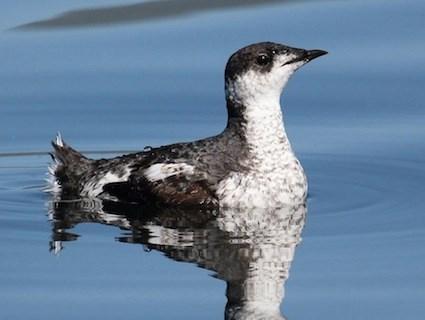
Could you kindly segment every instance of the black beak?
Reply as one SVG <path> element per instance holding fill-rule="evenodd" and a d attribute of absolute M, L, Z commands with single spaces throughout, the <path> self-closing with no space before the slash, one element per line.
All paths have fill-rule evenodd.
<path fill-rule="evenodd" d="M 295 58 L 283 64 L 282 66 L 290 64 L 301 61 L 308 62 L 314 59 L 324 55 L 328 53 L 327 51 L 315 49 L 315 50 L 296 49 L 294 50 L 297 55 Z"/>
<path fill-rule="evenodd" d="M 306 51 L 304 60 L 310 61 L 321 56 L 328 54 L 328 52 L 323 50 L 310 50 Z"/>

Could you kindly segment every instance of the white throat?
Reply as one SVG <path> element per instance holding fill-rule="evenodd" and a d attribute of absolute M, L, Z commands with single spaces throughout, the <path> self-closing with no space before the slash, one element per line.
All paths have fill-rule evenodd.
<path fill-rule="evenodd" d="M 289 68 L 282 68 L 281 72 L 275 72 L 266 74 L 262 74 L 251 70 L 238 77 L 235 80 L 226 82 L 226 94 L 228 99 L 243 108 L 242 115 L 244 120 L 243 127 L 250 152 L 261 158 L 270 157 L 270 153 L 279 152 L 292 152 L 284 127 L 283 118 L 280 103 L 280 97 L 284 87 L 295 69 Z"/>

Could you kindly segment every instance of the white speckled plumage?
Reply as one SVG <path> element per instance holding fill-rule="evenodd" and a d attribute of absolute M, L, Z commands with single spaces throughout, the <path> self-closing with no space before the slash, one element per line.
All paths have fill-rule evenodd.
<path fill-rule="evenodd" d="M 280 207 L 286 204 L 304 201 L 307 194 L 307 180 L 303 170 L 290 145 L 284 126 L 280 102 L 281 93 L 291 75 L 306 62 L 295 63 L 282 67 L 285 62 L 294 58 L 294 55 L 285 55 L 276 60 L 270 72 L 264 73 L 249 70 L 232 81 L 226 83 L 227 96 L 245 107 L 244 115 L 246 119 L 244 126 L 245 134 L 251 157 L 247 159 L 250 169 L 248 173 L 233 172 L 227 178 L 220 182 L 217 193 L 221 206 L 230 207 Z"/>
<path fill-rule="evenodd" d="M 153 182 L 159 181 L 177 175 L 181 174 L 186 175 L 193 175 L 194 171 L 194 167 L 183 163 L 175 164 L 167 164 L 157 163 L 150 166 L 144 170 L 144 174 L 147 179 Z"/>
<path fill-rule="evenodd" d="M 259 208 L 280 207 L 285 205 L 304 202 L 307 195 L 307 180 L 303 170 L 291 147 L 284 127 L 280 101 L 281 93 L 292 74 L 304 64 L 327 53 L 321 50 L 304 50 L 269 42 L 264 42 L 251 45 L 241 49 L 231 56 L 226 66 L 225 75 L 225 86 L 228 115 L 228 124 L 221 134 L 208 138 L 186 143 L 182 143 L 147 149 L 142 152 L 109 159 L 92 160 L 85 157 L 64 143 L 59 134 L 54 144 L 54 162 L 50 169 L 50 191 L 86 197 L 97 197 L 143 203 L 153 201 L 169 205 L 199 206 L 206 207 Z"/>
<path fill-rule="evenodd" d="M 82 190 L 80 195 L 91 197 L 95 197 L 100 195 L 103 191 L 103 187 L 107 184 L 127 181 L 131 173 L 131 169 L 126 166 L 124 174 L 119 174 L 114 172 L 108 171 L 99 177 L 100 176 L 93 176 L 92 178 L 85 182 Z"/>

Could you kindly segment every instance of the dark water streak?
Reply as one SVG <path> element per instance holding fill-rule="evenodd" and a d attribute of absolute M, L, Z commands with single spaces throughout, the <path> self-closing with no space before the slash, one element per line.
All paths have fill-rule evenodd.
<path fill-rule="evenodd" d="M 96 8 L 83 9 L 66 12 L 56 17 L 28 23 L 14 28 L 16 30 L 48 29 L 65 28 L 79 28 L 84 27 L 128 23 L 142 23 L 154 20 L 165 19 L 211 11 L 222 10 L 269 5 L 276 3 L 283 3 L 300 2 L 292 0 L 212 0 L 165 0 L 161 1 L 149 1 L 135 4 Z"/>

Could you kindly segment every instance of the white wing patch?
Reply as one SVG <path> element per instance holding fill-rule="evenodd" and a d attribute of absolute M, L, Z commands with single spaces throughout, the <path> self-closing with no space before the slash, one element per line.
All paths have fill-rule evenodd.
<path fill-rule="evenodd" d="M 194 167 L 190 165 L 184 163 L 174 164 L 162 164 L 158 163 L 152 165 L 144 170 L 144 176 L 152 182 L 163 180 L 169 177 L 180 174 L 190 175 L 194 175 Z"/>
<path fill-rule="evenodd" d="M 92 180 L 88 181 L 85 185 L 82 191 L 82 194 L 91 197 L 95 197 L 99 195 L 99 194 L 103 192 L 103 186 L 110 183 L 122 182 L 127 181 L 129 177 L 131 174 L 131 170 L 128 166 L 126 169 L 126 173 L 120 176 L 116 174 L 111 172 L 107 172 L 102 178 L 96 180 L 97 176 Z"/>

